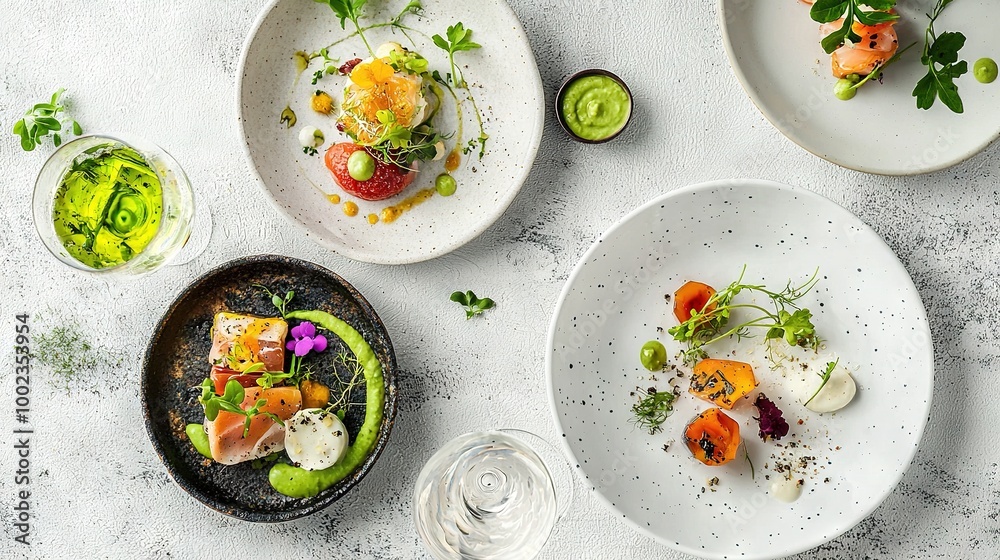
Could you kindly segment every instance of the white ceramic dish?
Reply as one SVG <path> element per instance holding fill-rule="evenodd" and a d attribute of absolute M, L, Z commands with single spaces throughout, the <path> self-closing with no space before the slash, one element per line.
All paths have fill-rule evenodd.
<path fill-rule="evenodd" d="M 908 273 L 878 235 L 845 209 L 809 191 L 764 181 L 730 181 L 703 184 L 671 192 L 634 211 L 601 237 L 580 260 L 562 293 L 550 327 L 546 363 L 551 405 L 567 454 L 587 487 L 632 527 L 675 549 L 706 558 L 776 558 L 814 548 L 848 530 L 874 510 L 896 486 L 918 447 L 929 409 L 933 385 L 933 351 L 924 308 Z M 688 377 L 675 381 L 683 391 L 661 433 L 653 436 L 632 424 L 633 391 L 653 385 L 666 390 L 668 374 L 653 383 L 639 362 L 639 349 L 646 340 L 670 338 L 656 329 L 677 324 L 664 298 L 687 280 L 702 280 L 720 289 L 735 280 L 746 263 L 746 280 L 780 288 L 790 279 L 804 280 L 819 266 L 820 284 L 800 302 L 813 311 L 818 334 L 826 341 L 821 354 L 836 354 L 854 373 L 860 393 L 847 408 L 828 416 L 807 411 L 789 394 L 787 382 L 752 357 L 760 387 L 783 411 L 792 431 L 780 443 L 760 441 L 751 401 L 739 403 L 730 415 L 738 421 L 757 471 L 753 479 L 743 456 L 721 467 L 708 467 L 694 460 L 683 442 L 683 427 L 708 404 L 687 393 Z M 770 481 L 776 480 L 774 454 L 809 454 L 817 458 L 801 476 L 805 480 L 802 497 L 789 505 L 768 495 Z M 707 480 L 717 475 L 721 484 L 707 490 Z M 744 341 L 738 348 L 759 347 L 759 343 Z"/>
<path fill-rule="evenodd" d="M 944 169 L 979 153 L 1000 135 L 1000 82 L 984 86 L 969 73 L 956 81 L 965 106 L 965 114 L 954 114 L 938 100 L 929 111 L 919 110 L 910 92 L 927 70 L 920 62 L 923 34 L 933 0 L 901 0 L 896 8 L 902 17 L 896 26 L 901 46 L 919 42 L 897 63 L 886 70 L 883 84 L 874 83 L 864 86 L 852 101 L 839 101 L 833 96 L 834 79 L 830 70 L 830 57 L 821 50 L 818 25 L 809 18 L 809 6 L 796 0 L 719 0 L 719 12 L 723 40 L 734 72 L 761 113 L 786 137 L 817 156 L 844 167 L 870 173 L 893 175 L 912 175 Z M 945 30 L 961 31 L 969 38 L 960 55 L 970 66 L 980 57 L 997 57 L 995 30 L 1000 21 L 1000 4 L 991 0 L 967 0 L 949 5 L 935 25 L 939 34 Z"/>
<path fill-rule="evenodd" d="M 313 52 L 349 34 L 344 30 L 328 5 L 305 0 L 275 0 L 261 13 L 243 49 L 237 86 L 239 118 L 246 153 L 275 207 L 322 245 L 355 260 L 386 264 L 417 262 L 445 254 L 479 235 L 505 211 L 519 190 L 533 162 L 541 136 L 544 119 L 544 97 L 540 78 L 528 41 L 515 14 L 503 0 L 481 0 L 474 2 L 425 1 L 425 17 L 406 16 L 405 23 L 429 35 L 444 34 L 448 26 L 460 21 L 474 31 L 474 40 L 484 47 L 457 56 L 482 112 L 489 139 L 485 156 L 480 162 L 474 154 L 463 156 L 462 165 L 453 174 L 459 185 L 452 197 L 435 196 L 393 222 L 370 225 L 364 218 L 427 187 L 433 188 L 435 176 L 443 171 L 443 161 L 426 164 L 413 185 L 396 197 L 380 202 L 367 202 L 349 197 L 336 185 L 323 163 L 322 154 L 331 141 L 346 141 L 334 128 L 334 120 L 309 110 L 309 93 L 321 88 L 338 97 L 346 78 L 331 74 L 314 86 L 309 83 L 320 62 L 316 60 L 298 79 L 293 55 L 297 51 Z M 384 28 L 365 33 L 373 47 L 385 41 L 398 41 L 424 55 L 443 76 L 449 69 L 447 54 L 420 33 L 409 33 L 417 45 L 410 44 L 404 36 Z M 304 155 L 296 137 L 299 129 L 307 125 L 316 126 L 325 133 L 327 142 L 316 156 Z M 407 2 L 368 3 L 366 22 L 390 21 Z M 331 49 L 330 55 L 344 62 L 353 57 L 367 58 L 367 51 L 357 36 Z M 354 200 L 360 206 L 359 216 L 347 217 L 338 205 L 329 201 L 325 194 L 339 194 L 343 200 Z M 468 103 L 464 104 L 464 141 L 478 136 L 478 128 Z M 455 131 L 457 121 L 450 101 L 442 112 L 441 129 Z M 297 123 L 290 131 L 278 118 L 287 104 L 297 113 Z"/>

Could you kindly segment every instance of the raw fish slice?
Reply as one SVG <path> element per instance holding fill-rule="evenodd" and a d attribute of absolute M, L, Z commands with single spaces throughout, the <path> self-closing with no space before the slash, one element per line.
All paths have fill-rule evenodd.
<path fill-rule="evenodd" d="M 211 453 L 214 460 L 222 464 L 231 465 L 263 457 L 284 449 L 284 428 L 262 413 L 253 417 L 247 437 L 243 437 L 245 416 L 220 410 L 216 420 L 205 422 Z M 301 394 L 297 387 L 276 387 L 269 389 L 250 387 L 245 390 L 245 397 L 241 407 L 245 410 L 252 407 L 258 399 L 262 398 L 268 401 L 260 410 L 272 413 L 284 421 L 292 417 L 301 407 Z"/>
<path fill-rule="evenodd" d="M 224 393 L 225 386 L 230 379 L 237 380 L 243 388 L 258 387 L 257 380 L 262 376 L 258 373 L 246 374 L 220 366 L 212 366 L 210 377 L 214 385 L 216 394 L 221 395 Z"/>
<path fill-rule="evenodd" d="M 284 365 L 285 340 L 288 333 L 288 324 L 281 318 L 264 318 L 220 311 L 215 317 L 212 329 L 213 344 L 210 352 L 209 361 L 214 365 L 233 366 L 219 362 L 229 353 L 234 343 L 239 343 L 246 354 L 239 356 L 244 367 L 258 361 L 263 363 L 267 371 L 283 371 Z"/>

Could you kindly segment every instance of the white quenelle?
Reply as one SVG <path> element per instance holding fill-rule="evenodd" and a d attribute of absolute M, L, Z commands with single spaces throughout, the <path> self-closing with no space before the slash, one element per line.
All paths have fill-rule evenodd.
<path fill-rule="evenodd" d="M 305 148 L 318 148 L 324 143 L 325 139 L 324 134 L 320 130 L 313 126 L 305 126 L 300 130 L 298 139 L 301 146 Z"/>
<path fill-rule="evenodd" d="M 857 391 L 856 383 L 851 375 L 845 367 L 838 365 L 833 370 L 828 381 L 806 406 L 810 410 L 820 413 L 834 412 L 844 407 L 852 401 Z"/>
<path fill-rule="evenodd" d="M 333 466 L 345 455 L 349 444 L 348 432 L 342 421 L 333 413 L 317 408 L 299 410 L 285 424 L 285 451 L 294 463 L 307 470 L 320 470 Z"/>

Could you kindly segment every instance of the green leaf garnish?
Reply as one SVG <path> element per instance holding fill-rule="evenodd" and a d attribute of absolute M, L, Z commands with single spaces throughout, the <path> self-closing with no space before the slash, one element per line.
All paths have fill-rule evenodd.
<path fill-rule="evenodd" d="M 821 384 L 814 393 L 804 404 L 806 406 L 814 399 L 825 386 L 829 380 L 834 370 L 837 366 L 839 362 L 839 357 L 836 361 L 827 363 L 826 370 L 820 375 L 822 379 Z"/>
<path fill-rule="evenodd" d="M 60 99 L 65 90 L 61 87 L 52 95 L 49 103 L 38 103 L 26 112 L 24 117 L 13 125 L 13 133 L 20 137 L 22 150 L 31 151 L 47 136 L 51 135 L 54 146 L 58 147 L 62 142 L 62 136 L 58 132 L 63 130 L 63 123 L 67 124 L 71 127 L 73 134 L 78 135 L 82 134 L 82 127 L 74 119 L 60 120 L 59 114 L 65 112 L 65 107 L 61 104 Z"/>
<path fill-rule="evenodd" d="M 827 54 L 831 54 L 847 42 L 856 43 L 862 39 L 853 29 L 855 21 L 865 25 L 875 25 L 897 20 L 900 16 L 888 12 L 896 5 L 896 0 L 817 0 L 813 5 L 810 11 L 810 15 L 813 20 L 820 23 L 830 23 L 843 18 L 843 25 L 823 38 L 821 43 L 824 50 Z M 863 10 L 861 6 L 867 6 L 872 10 Z"/>
<path fill-rule="evenodd" d="M 932 108 L 937 98 L 955 113 L 964 113 L 964 105 L 954 80 L 968 72 L 968 62 L 959 60 L 959 51 L 965 46 L 966 38 L 961 32 L 946 32 L 938 36 L 933 25 L 942 12 L 953 0 L 938 0 L 932 12 L 928 14 L 929 22 L 925 32 L 924 44 L 921 61 L 928 69 L 927 74 L 917 82 L 912 94 L 916 99 L 917 107 L 926 110 Z"/>
<path fill-rule="evenodd" d="M 669 392 L 657 391 L 653 386 L 645 390 L 638 390 L 644 394 L 637 403 L 633 405 L 632 410 L 634 416 L 633 423 L 648 431 L 651 436 L 662 430 L 662 424 L 673 411 L 672 404 L 676 397 L 675 393 Z"/>
<path fill-rule="evenodd" d="M 684 352 L 684 362 L 690 365 L 705 357 L 704 347 L 717 341 L 734 336 L 738 338 L 749 337 L 751 329 L 758 328 L 766 329 L 766 340 L 781 339 L 794 346 L 817 349 L 821 341 L 811 321 L 811 312 L 796 303 L 818 283 L 818 268 L 809 279 L 799 286 L 792 286 L 791 281 L 779 292 L 772 291 L 761 285 L 742 284 L 746 269 L 745 265 L 738 279 L 712 296 L 701 310 L 693 310 L 689 319 L 667 330 L 674 340 L 687 343 L 688 347 Z M 741 304 L 733 303 L 734 298 L 743 291 L 759 293 L 771 300 L 773 311 L 755 304 Z M 728 326 L 732 310 L 745 309 L 755 312 L 756 316 L 733 327 Z"/>
<path fill-rule="evenodd" d="M 202 393 L 198 400 L 203 406 L 207 420 L 212 421 L 216 420 L 221 410 L 245 416 L 243 438 L 247 437 L 253 417 L 262 414 L 270 418 L 280 425 L 284 425 L 280 418 L 269 412 L 261 412 L 260 408 L 266 405 L 267 399 L 258 399 L 250 409 L 244 410 L 241 406 L 245 396 L 245 390 L 239 382 L 234 379 L 230 379 L 225 386 L 222 396 L 214 394 L 214 383 L 208 378 L 201 383 Z"/>
<path fill-rule="evenodd" d="M 467 320 L 477 315 L 481 314 L 487 310 L 492 308 L 496 305 L 493 300 L 489 298 L 478 298 L 471 290 L 466 292 L 456 291 L 450 296 L 450 300 L 460 304 L 465 308 Z"/>
<path fill-rule="evenodd" d="M 349 20 L 353 23 L 358 34 L 361 38 L 372 57 L 374 57 L 374 52 L 364 35 L 359 19 L 362 15 L 362 9 L 369 0 L 314 0 L 319 3 L 325 3 L 329 5 L 339 19 L 342 29 L 346 29 L 346 21 Z"/>
<path fill-rule="evenodd" d="M 454 60 L 455 53 L 463 51 L 467 51 L 481 48 L 481 45 L 472 41 L 472 30 L 465 28 L 462 22 L 459 22 L 454 25 L 448 27 L 446 33 L 447 39 L 438 34 L 432 35 L 432 40 L 436 46 L 448 53 L 451 73 L 452 82 L 458 87 L 467 88 L 467 84 L 461 74 L 461 70 L 456 68 Z"/>

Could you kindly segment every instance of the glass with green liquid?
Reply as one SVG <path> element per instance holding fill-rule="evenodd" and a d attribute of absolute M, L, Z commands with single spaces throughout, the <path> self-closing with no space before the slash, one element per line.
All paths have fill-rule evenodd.
<path fill-rule="evenodd" d="M 105 136 L 84 136 L 64 145 L 44 164 L 36 183 L 33 206 L 35 224 L 44 244 L 60 260 L 76 268 L 89 271 L 139 274 L 150 271 L 165 263 L 182 248 L 190 236 L 194 207 L 193 193 L 188 179 L 176 161 L 159 147 L 148 143 Z"/>

